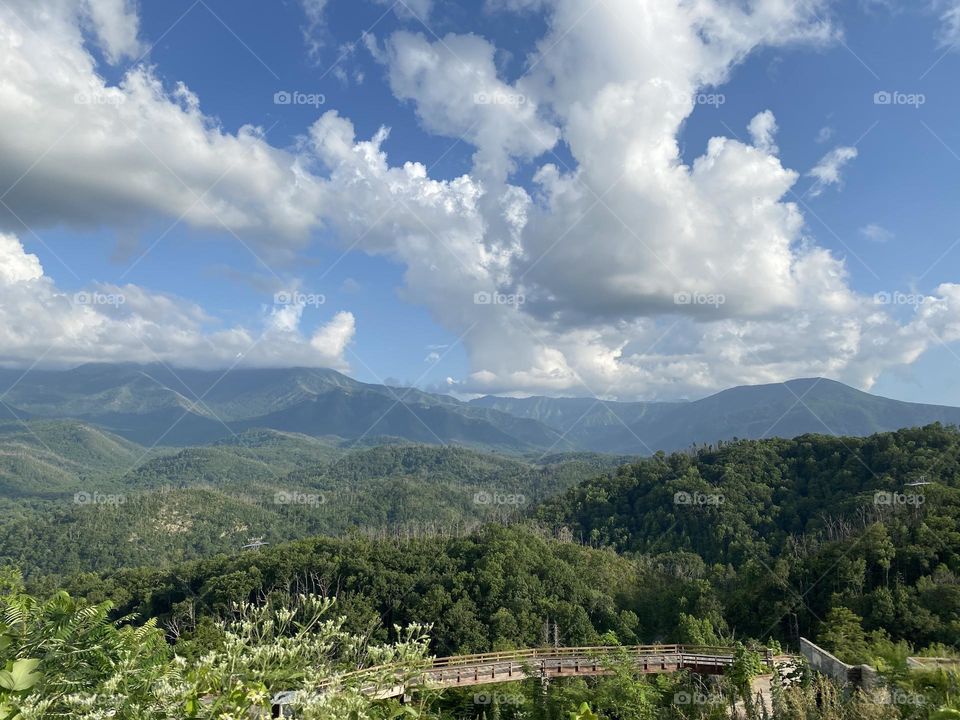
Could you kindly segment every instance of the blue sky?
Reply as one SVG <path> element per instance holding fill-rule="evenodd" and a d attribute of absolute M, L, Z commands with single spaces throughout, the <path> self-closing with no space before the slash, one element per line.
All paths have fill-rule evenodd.
<path fill-rule="evenodd" d="M 119 311 L 129 331 L 141 333 L 155 356 L 171 363 L 230 366 L 234 339 L 218 335 L 242 326 L 254 340 L 264 322 L 291 323 L 273 295 L 288 288 L 324 296 L 324 303 L 297 308 L 294 335 L 263 342 L 278 349 L 253 363 L 334 365 L 365 381 L 391 380 L 462 392 L 504 392 L 637 397 L 696 397 L 729 385 L 821 373 L 895 398 L 960 405 L 957 304 L 951 294 L 960 261 L 958 52 L 952 51 L 947 3 L 812 2 L 795 18 L 762 17 L 769 25 L 715 40 L 703 51 L 675 59 L 665 49 L 636 72 L 655 87 L 661 76 L 694 97 L 694 105 L 664 137 L 680 146 L 676 163 L 693 168 L 715 137 L 729 138 L 752 151 L 762 145 L 748 130 L 752 119 L 769 110 L 777 126 L 771 141 L 779 170 L 736 156 L 700 189 L 724 212 L 739 200 L 725 194 L 747 176 L 777 185 L 780 170 L 797 174 L 786 193 L 772 190 L 777 219 L 745 226 L 725 217 L 691 217 L 687 245 L 670 239 L 691 207 L 671 206 L 674 180 L 659 181 L 657 145 L 624 150 L 629 183 L 643 196 L 634 218 L 629 196 L 610 198 L 609 217 L 592 219 L 607 206 L 607 195 L 567 235 L 542 228 L 575 226 L 547 206 L 573 203 L 567 189 L 544 199 L 543 167 L 553 165 L 561 176 L 589 164 L 600 196 L 613 146 L 581 138 L 582 127 L 613 122 L 600 101 L 609 64 L 637 62 L 626 42 L 620 57 L 604 45 L 591 16 L 571 27 L 562 2 L 416 3 L 218 0 L 125 3 L 94 0 L 84 15 L 51 1 L 63 24 L 35 25 L 25 4 L 0 15 L 0 24 L 30 42 L 57 42 L 77 57 L 89 56 L 97 83 L 130 94 L 128 75 L 140 71 L 157 83 L 157 97 L 124 100 L 124 105 L 173 102 L 179 82 L 190 91 L 198 126 L 232 139 L 247 126 L 259 128 L 257 142 L 303 164 L 308 186 L 336 175 L 330 156 L 305 146 L 323 116 L 326 139 L 341 131 L 331 118 L 350 121 L 357 144 L 390 127 L 380 146 L 390 169 L 420 162 L 453 199 L 458 178 L 472 178 L 489 198 L 516 188 L 531 199 L 528 223 L 512 241 L 492 216 L 420 220 L 415 193 L 397 201 L 412 217 L 366 235 L 378 208 L 363 206 L 368 179 L 325 193 L 283 193 L 289 217 L 306 207 L 310 220 L 278 218 L 270 188 L 256 185 L 272 169 L 210 153 L 210 172 L 191 189 L 221 209 L 208 177 L 244 173 L 264 219 L 242 227 L 222 218 L 198 218 L 163 197 L 165 181 L 189 187 L 189 144 L 176 148 L 176 133 L 135 140 L 146 165 L 101 167 L 73 147 L 69 114 L 86 112 L 83 105 L 45 111 L 65 123 L 49 130 L 56 147 L 8 161 L 0 227 L 42 264 L 42 279 L 19 254 L 9 265 L 29 267 L 14 280 L 44 283 L 69 297 L 92 288 L 131 288 L 123 308 L 86 307 L 81 326 L 101 327 L 89 315 Z M 485 50 L 492 55 L 496 81 L 515 91 L 532 114 L 482 120 L 477 137 L 451 105 L 443 63 L 475 64 L 482 75 Z M 460 243 L 461 222 L 484 233 L 471 241 L 493 290 L 523 294 L 526 304 L 493 321 L 483 308 L 452 308 L 450 283 L 424 281 L 432 273 L 450 273 L 471 254 L 443 257 L 448 230 Z M 75 338 L 50 320 L 51 347 L 40 363 L 63 364 L 92 359 L 151 359 L 116 330 Z M 588 248 L 610 232 L 618 233 L 595 252 L 610 268 L 642 256 L 628 276 L 631 292 L 609 292 L 622 277 L 575 278 L 578 253 L 555 260 L 566 242 Z M 72 189 L 30 184 L 59 163 L 78 168 L 77 204 L 117 200 L 115 212 L 71 207 Z M 642 136 L 659 122 L 655 103 L 645 115 L 642 84 L 627 111 L 623 138 Z M 725 297 L 721 317 L 669 305 L 671 296 L 700 290 Z M 670 265 L 673 249 L 681 259 L 703 254 L 703 262 L 676 272 L 687 284 L 660 286 L 651 265 Z M 28 342 L 11 341 L 5 364 L 29 365 L 42 354 L 40 332 Z M 768 272 L 787 262 L 812 266 L 785 291 Z M 118 182 L 87 200 L 81 170 L 97 177 L 116 172 Z M 562 86 L 563 54 L 585 60 L 575 73 L 581 98 Z M 645 2 L 604 2 L 587 12 L 637 14 Z M 276 104 L 279 92 L 323 96 L 315 105 Z M 4 303 L 25 315 L 8 326 L 29 325 L 28 304 L 11 290 Z M 535 125 L 543 135 L 556 128 L 557 142 L 509 138 Z M 439 56 L 439 67 L 406 72 L 428 50 Z M 778 236 L 778 250 L 751 267 L 753 253 L 766 254 L 766 232 Z M 821 162 L 839 148 L 855 156 L 833 168 Z M 43 74 L 46 55 L 24 51 L 23 61 Z M 475 152 L 496 158 L 494 170 L 477 168 Z M 166 319 L 151 293 L 177 303 Z M 728 259 L 737 270 L 698 279 Z M 645 202 L 669 215 L 646 223 Z M 530 262 L 555 241 L 561 245 L 542 262 Z M 779 209 L 788 203 L 803 223 L 797 226 Z M 731 351 L 730 336 L 741 338 L 748 349 Z M 138 187 L 147 188 L 132 201 L 122 186 Z M 772 3 L 752 2 L 754 20 Z M 663 24 L 689 19 L 664 11 Z M 243 208 L 244 195 L 234 190 L 228 199 Z M 877 293 L 903 304 L 876 304 Z M 893 93 L 890 105 L 876 102 L 882 92 Z M 23 93 L 42 90 L 22 78 Z M 720 0 L 704 4 L 735 12 Z M 203 343 L 218 350 L 203 359 Z M 143 109 L 144 123 L 161 123 Z M 820 165 L 824 182 L 809 174 Z"/>

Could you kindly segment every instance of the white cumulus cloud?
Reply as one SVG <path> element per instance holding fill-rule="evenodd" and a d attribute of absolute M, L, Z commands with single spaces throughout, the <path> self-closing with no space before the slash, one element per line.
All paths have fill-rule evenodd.
<path fill-rule="evenodd" d="M 116 0 L 89 0 L 79 3 L 56 0 L 11 0 L 0 4 L 0 170 L 0 187 L 7 189 L 0 207 L 0 227 L 17 228 L 65 224 L 77 227 L 141 228 L 150 217 L 180 218 L 192 225 L 238 235 L 268 254 L 281 255 L 306 244 L 310 230 L 317 225 L 315 181 L 303 168 L 299 157 L 271 146 L 257 127 L 247 126 L 231 135 L 201 110 L 200 99 L 182 84 L 166 88 L 147 65 L 134 65 L 115 86 L 105 80 L 85 44 L 83 27 L 92 21 L 105 52 L 114 58 L 135 52 L 137 23 L 132 4 Z"/>
<path fill-rule="evenodd" d="M 844 261 L 817 245 L 790 194 L 800 174 L 783 164 L 776 151 L 777 118 L 760 106 L 746 129 L 751 143 L 716 135 L 686 163 L 677 141 L 700 93 L 722 86 L 736 64 L 762 46 L 828 43 L 836 37 L 825 1 L 605 0 L 586 11 L 581 0 L 503 0 L 487 3 L 490 12 L 546 12 L 546 28 L 517 79 L 501 77 L 489 39 L 454 33 L 440 39 L 402 31 L 369 43 L 399 101 L 412 104 L 425 130 L 473 145 L 473 168 L 458 178 L 434 179 L 423 161 L 392 165 L 384 149 L 389 129 L 359 138 L 350 119 L 331 109 L 313 124 L 295 150 L 275 149 L 258 127 L 227 133 L 202 109 L 202 101 L 184 86 L 164 87 L 150 68 L 136 64 L 115 86 L 103 79 L 86 44 L 84 24 L 100 22 L 95 34 L 108 57 L 132 54 L 130 4 L 104 1 L 123 22 L 95 21 L 91 7 L 52 0 L 7 0 L 0 10 L 0 156 L 0 185 L 14 185 L 0 206 L 0 228 L 26 224 L 124 227 L 150 216 L 179 217 L 199 228 L 229 228 L 266 253 L 295 254 L 321 226 L 345 247 L 388 258 L 404 266 L 403 300 L 422 305 L 465 346 L 471 372 L 451 382 L 461 392 L 548 392 L 645 397 L 696 394 L 731 385 L 821 374 L 868 387 L 884 369 L 912 362 L 933 343 L 960 338 L 958 285 L 942 285 L 907 319 L 851 289 Z M 170 362 L 225 366 L 240 354 L 251 364 L 344 364 L 343 355 L 356 330 L 353 315 L 341 311 L 310 335 L 300 330 L 306 308 L 291 305 L 265 312 L 258 328 L 221 328 L 195 304 L 135 287 L 93 287 L 90 291 L 125 295 L 123 306 L 73 305 L 9 233 L 1 243 L 0 350 L 6 363 L 41 355 L 65 362 L 110 358 L 150 360 L 141 339 Z M 836 148 L 811 171 L 815 193 L 836 184 L 856 149 Z M 514 170 L 523 167 L 534 181 L 517 185 Z"/>
<path fill-rule="evenodd" d="M 264 315 L 259 327 L 223 327 L 196 305 L 163 293 L 153 293 L 134 285 L 93 284 L 77 292 L 63 292 L 44 272 L 37 256 L 27 253 L 16 236 L 0 233 L 0 365 L 33 364 L 60 366 L 99 361 L 137 361 L 146 363 L 160 361 L 182 367 L 228 367 L 234 365 L 269 367 L 297 365 L 349 369 L 343 354 L 354 336 L 355 326 L 351 312 L 339 312 L 308 336 L 299 330 L 303 306 L 289 305 Z"/>
<path fill-rule="evenodd" d="M 754 146 L 769 154 L 775 155 L 778 151 L 775 139 L 778 128 L 774 114 L 771 111 L 767 110 L 756 115 L 751 121 L 748 126 L 748 130 L 752 139 Z"/>

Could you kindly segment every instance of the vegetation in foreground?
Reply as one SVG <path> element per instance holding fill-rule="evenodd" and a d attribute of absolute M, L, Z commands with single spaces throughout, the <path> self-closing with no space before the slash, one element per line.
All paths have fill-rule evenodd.
<path fill-rule="evenodd" d="M 950 671 L 913 679 L 908 692 L 902 683 L 876 693 L 845 692 L 803 670 L 775 680 L 766 702 L 752 683 L 765 670 L 759 654 L 737 643 L 734 665 L 724 678 L 704 678 L 682 673 L 644 678 L 633 675 L 626 654 L 614 665 L 611 677 L 542 682 L 535 680 L 473 688 L 471 692 L 412 691 L 407 701 L 370 699 L 370 675 L 361 683 L 351 680 L 350 671 L 360 668 L 388 666 L 372 675 L 373 686 L 384 688 L 411 681 L 429 656 L 425 627 L 395 628 L 393 641 L 383 644 L 345 630 L 345 619 L 334 615 L 334 600 L 313 595 L 275 596 L 261 605 L 244 604 L 231 609 L 229 617 L 212 625 L 203 653 L 181 654 L 177 645 L 169 646 L 155 619 L 134 627 L 127 619 L 110 620 L 110 604 L 93 605 L 60 592 L 44 601 L 27 594 L 17 573 L 6 571 L 0 589 L 0 716 L 6 720 L 39 720 L 51 718 L 156 720 L 270 717 L 275 696 L 282 691 L 296 691 L 287 711 L 307 720 L 483 719 L 516 720 L 637 720 L 738 717 L 747 720 L 855 720 L 910 718 L 950 719 L 960 712 L 953 702 L 958 676 Z"/>
<path fill-rule="evenodd" d="M 403 705 L 397 699 L 370 700 L 370 686 L 385 688 L 412 681 L 429 656 L 425 627 L 394 628 L 394 640 L 383 645 L 344 630 L 345 619 L 334 615 L 334 600 L 313 595 L 275 597 L 260 606 L 247 604 L 233 608 L 228 618 L 211 625 L 207 647 L 199 654 L 185 655 L 169 645 L 154 619 L 135 627 L 125 619 L 111 621 L 109 604 L 93 605 L 62 592 L 42 601 L 25 593 L 18 574 L 6 571 L 0 595 L 0 716 L 6 720 L 45 720 L 50 718 L 156 720 L 271 717 L 273 698 L 282 690 L 296 691 L 287 710 L 305 720 L 483 719 L 488 720 L 637 720 L 738 717 L 747 720 L 854 720 L 916 718 L 947 720 L 960 714 L 953 701 L 958 675 L 945 671 L 905 680 L 873 693 L 843 691 L 803 670 L 775 679 L 765 701 L 752 682 L 765 670 L 759 654 L 738 643 L 733 668 L 722 678 L 703 678 L 684 673 L 643 678 L 633 674 L 625 653 L 609 677 L 541 683 L 534 680 L 448 692 L 412 691 Z M 350 679 L 352 669 L 388 666 L 363 680 L 363 687 Z"/>

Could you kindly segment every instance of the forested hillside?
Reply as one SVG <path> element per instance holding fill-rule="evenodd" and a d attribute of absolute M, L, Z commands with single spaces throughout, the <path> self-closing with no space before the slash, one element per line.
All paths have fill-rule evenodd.
<path fill-rule="evenodd" d="M 422 535 L 465 531 L 485 521 L 517 522 L 537 503 L 590 477 L 606 472 L 627 459 L 589 454 L 551 456 L 528 461 L 485 454 L 461 448 L 395 445 L 347 450 L 311 438 L 268 431 L 252 432 L 215 446 L 148 451 L 81 425 L 65 427 L 97 442 L 74 448 L 71 455 L 57 458 L 59 473 L 45 472 L 38 464 L 47 451 L 41 447 L 17 447 L 19 463 L 32 462 L 29 473 L 20 466 L 7 465 L 15 490 L 0 499 L 0 560 L 17 564 L 27 576 L 108 570 L 128 566 L 164 564 L 236 551 L 253 540 L 272 543 L 320 534 L 337 535 L 348 533 Z M 126 451 L 118 456 L 94 453 L 101 445 Z M 14 434 L 6 446 L 21 442 Z M 58 437 L 66 428 L 57 425 Z"/>
<path fill-rule="evenodd" d="M 595 643 L 603 632 L 612 631 L 628 643 L 655 629 L 642 627 L 634 611 L 638 601 L 634 564 L 610 551 L 584 548 L 571 543 L 552 542 L 521 529 L 492 526 L 469 536 L 395 540 L 313 538 L 245 554 L 202 560 L 163 570 L 146 568 L 123 570 L 102 577 L 82 576 L 69 583 L 69 590 L 95 600 L 113 600 L 121 613 L 133 612 L 177 623 L 178 631 L 190 634 L 196 619 L 224 613 L 232 603 L 275 593 L 307 591 L 338 595 L 340 611 L 347 614 L 349 628 L 360 631 L 372 623 L 379 626 L 376 637 L 386 638 L 393 626 L 420 622 L 433 625 L 434 651 L 445 654 L 537 645 L 543 641 L 543 625 L 548 619 L 560 625 L 563 643 Z"/>
<path fill-rule="evenodd" d="M 808 435 L 792 440 L 742 441 L 689 454 L 662 455 L 621 469 L 615 476 L 587 482 L 544 504 L 536 516 L 549 526 L 567 526 L 576 539 L 622 551 L 679 578 L 695 578 L 704 592 L 696 601 L 702 609 L 718 608 L 729 625 L 752 634 L 774 632 L 785 638 L 813 632 L 832 607 L 844 606 L 863 616 L 866 629 L 881 629 L 914 642 L 960 644 L 960 432 L 935 425 L 858 439 Z"/>
<path fill-rule="evenodd" d="M 673 637 L 683 630 L 680 612 L 698 618 L 703 636 L 749 636 L 795 643 L 801 633 L 813 637 L 831 609 L 845 608 L 863 617 L 863 627 L 923 645 L 939 642 L 960 646 L 960 432 L 936 425 L 859 439 L 808 435 L 794 440 L 741 441 L 690 453 L 654 456 L 608 473 L 610 458 L 599 456 L 554 457 L 535 465 L 459 449 L 399 445 L 355 451 L 331 463 L 319 463 L 284 474 L 262 476 L 260 459 L 231 455 L 224 474 L 210 469 L 221 449 L 183 452 L 154 460 L 126 479 L 154 488 L 163 482 L 157 468 L 174 467 L 181 486 L 131 493 L 123 504 L 65 505 L 53 510 L 41 500 L 11 504 L 1 528 L 5 559 L 28 569 L 30 578 L 147 565 L 153 570 L 116 570 L 109 581 L 127 609 L 161 615 L 188 598 L 151 587 L 171 572 L 183 578 L 204 607 L 220 607 L 305 576 L 346 592 L 343 602 L 363 604 L 362 619 L 421 621 L 454 613 L 457 633 L 437 636 L 452 648 L 489 649 L 500 643 L 530 643 L 547 615 L 564 616 L 566 628 L 580 640 L 610 630 L 639 641 Z M 588 584 L 596 567 L 616 567 L 617 582 L 598 581 L 592 592 L 606 593 L 607 619 L 598 623 L 546 601 L 549 583 L 539 577 L 535 558 L 552 554 L 570 566 L 570 576 Z M 359 535 L 373 539 L 315 540 L 235 555 L 251 536 L 273 543 L 320 534 Z M 235 557 L 168 569 L 161 565 L 224 552 Z M 470 536 L 471 529 L 488 521 L 526 526 Z M 496 588 L 528 605 L 524 621 L 516 615 L 521 608 L 496 599 Z M 489 578 L 470 590 L 464 576 Z M 571 603 L 589 614 L 594 600 Z M 578 547 L 581 543 L 604 550 L 597 555 Z M 571 541 L 545 544 L 540 535 Z M 422 589 L 397 596 L 402 586 Z M 566 588 L 556 598 L 579 596 Z"/>
<path fill-rule="evenodd" d="M 0 498 L 12 498 L 34 496 L 48 496 L 71 491 L 81 484 L 96 478 L 103 482 L 110 481 L 148 454 L 146 449 L 95 427 L 74 421 L 42 421 L 20 422 L 13 420 L 0 423 Z"/>

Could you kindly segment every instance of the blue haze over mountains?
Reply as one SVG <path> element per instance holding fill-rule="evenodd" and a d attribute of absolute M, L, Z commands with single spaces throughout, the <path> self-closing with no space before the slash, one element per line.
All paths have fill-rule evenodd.
<path fill-rule="evenodd" d="M 178 446 L 210 444 L 252 429 L 271 429 L 369 445 L 389 441 L 463 445 L 511 453 L 588 451 L 644 455 L 736 438 L 791 437 L 807 433 L 858 436 L 931 423 L 960 424 L 960 408 L 910 403 L 879 397 L 827 379 L 799 379 L 777 384 L 736 387 L 693 402 L 618 402 L 581 398 L 512 398 L 488 396 L 464 402 L 447 395 L 359 382 L 333 370 L 292 368 L 215 371 L 171 369 L 161 365 L 91 364 L 64 371 L 0 370 L 0 383 L 10 388 L 0 405 L 0 420 L 72 419 L 95 425 L 141 445 Z"/>

